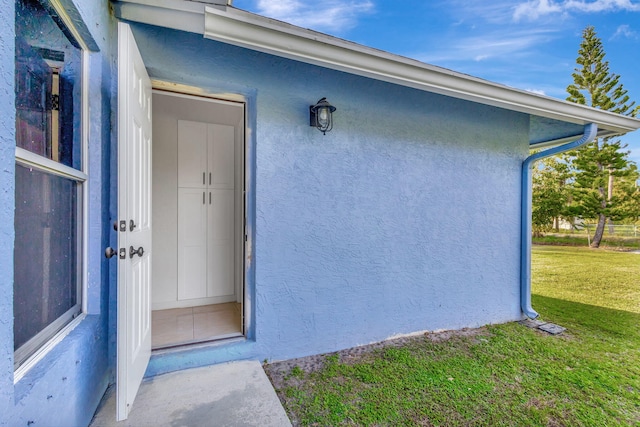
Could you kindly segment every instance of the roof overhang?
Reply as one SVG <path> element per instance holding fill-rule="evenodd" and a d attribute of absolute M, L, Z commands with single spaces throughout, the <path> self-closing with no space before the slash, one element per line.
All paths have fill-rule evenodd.
<path fill-rule="evenodd" d="M 122 19 L 202 34 L 206 38 L 303 62 L 413 88 L 550 119 L 581 125 L 597 123 L 599 137 L 610 136 L 630 132 L 640 128 L 640 120 L 625 116 L 509 87 L 365 46 L 227 6 L 227 0 L 123 0 L 114 3 L 117 16 Z M 573 136 L 562 135 L 549 141 L 530 141 L 535 147 L 553 145 Z"/>

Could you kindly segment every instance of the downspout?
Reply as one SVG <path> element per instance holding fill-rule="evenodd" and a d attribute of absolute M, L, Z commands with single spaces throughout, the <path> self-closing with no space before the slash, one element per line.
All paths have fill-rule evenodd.
<path fill-rule="evenodd" d="M 528 318 L 535 319 L 540 315 L 531 307 L 531 257 L 532 235 L 532 172 L 533 163 L 538 160 L 563 152 L 575 149 L 592 141 L 597 135 L 598 128 L 596 124 L 591 123 L 584 126 L 584 134 L 578 140 L 543 151 L 532 154 L 524 160 L 522 166 L 521 195 L 522 193 L 521 208 L 521 281 L 520 285 L 521 297 L 521 310 Z"/>

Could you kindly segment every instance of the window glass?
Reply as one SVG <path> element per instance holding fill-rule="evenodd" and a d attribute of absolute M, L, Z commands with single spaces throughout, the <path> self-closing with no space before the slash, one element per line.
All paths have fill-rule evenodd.
<path fill-rule="evenodd" d="M 81 135 L 80 128 L 82 55 L 77 43 L 71 36 L 62 22 L 50 7 L 45 8 L 38 0 L 19 0 L 16 4 L 16 146 L 77 169 L 81 169 Z"/>
<path fill-rule="evenodd" d="M 14 280 L 14 350 L 20 347 L 60 317 L 76 306 L 78 302 L 78 229 L 78 185 L 75 181 L 39 171 L 35 169 L 16 165 L 16 188 Z"/>

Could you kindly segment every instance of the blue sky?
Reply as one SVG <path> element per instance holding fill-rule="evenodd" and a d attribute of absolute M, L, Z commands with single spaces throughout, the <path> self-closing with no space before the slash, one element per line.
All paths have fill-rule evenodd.
<path fill-rule="evenodd" d="M 621 75 L 621 81 L 631 98 L 640 104 L 640 1 L 624 0 L 491 0 L 405 0 L 401 1 L 379 0 L 234 0 L 233 5 L 239 8 L 408 57 L 510 86 L 562 99 L 566 98 L 566 86 L 570 84 L 583 29 L 589 25 L 594 26 L 603 43 L 611 72 Z M 632 152 L 631 158 L 640 164 L 640 130 L 621 138 Z"/>

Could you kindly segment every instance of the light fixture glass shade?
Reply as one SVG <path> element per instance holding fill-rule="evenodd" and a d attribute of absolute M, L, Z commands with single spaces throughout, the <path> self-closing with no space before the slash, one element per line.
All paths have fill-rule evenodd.
<path fill-rule="evenodd" d="M 310 107 L 310 125 L 315 127 L 319 130 L 325 134 L 332 129 L 333 125 L 332 113 L 336 110 L 336 107 L 332 106 L 325 98 L 321 98 L 316 104 Z"/>

